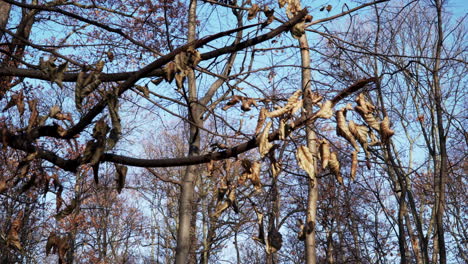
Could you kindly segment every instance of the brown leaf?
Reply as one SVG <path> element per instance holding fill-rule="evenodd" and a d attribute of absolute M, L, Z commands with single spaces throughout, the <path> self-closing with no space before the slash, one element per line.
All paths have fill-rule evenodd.
<path fill-rule="evenodd" d="M 326 9 L 329 13 L 332 9 L 332 5 L 327 5 L 326 8 Z"/>
<path fill-rule="evenodd" d="M 321 159 L 322 163 L 322 168 L 325 169 L 328 165 L 330 157 L 330 147 L 328 142 L 326 139 L 322 139 L 321 142 L 319 149 Z"/>
<path fill-rule="evenodd" d="M 262 26 L 264 27 L 272 23 L 274 19 L 274 9 L 270 10 L 266 7 L 264 11 L 264 15 L 268 18 L 267 19 Z"/>
<path fill-rule="evenodd" d="M 268 122 L 261 134 L 260 134 L 258 138 L 259 148 L 259 152 L 261 157 L 263 157 L 267 154 L 268 154 L 273 145 L 273 144 L 269 142 L 268 138 L 269 136 L 269 131 L 272 125 L 272 121 Z"/>
<path fill-rule="evenodd" d="M 70 204 L 67 206 L 61 211 L 55 215 L 55 217 L 57 220 L 58 221 L 62 220 L 62 219 L 71 214 L 72 214 L 77 207 L 78 205 L 78 200 L 79 199 L 75 198 L 73 199 L 72 199 Z"/>
<path fill-rule="evenodd" d="M 296 155 L 296 157 L 298 164 L 302 169 L 306 171 L 310 178 L 310 179 L 314 179 L 315 177 L 315 171 L 313 155 L 307 147 L 302 145 L 297 148 Z"/>
<path fill-rule="evenodd" d="M 340 168 L 340 164 L 337 158 L 337 156 L 335 152 L 331 152 L 329 163 L 329 166 L 330 170 L 335 176 L 337 180 L 340 184 L 343 184 L 343 179 L 341 175 Z"/>
<path fill-rule="evenodd" d="M 146 86 L 135 85 L 135 88 L 141 92 L 141 94 L 142 92 L 145 98 L 149 98 L 149 88 Z"/>
<path fill-rule="evenodd" d="M 320 109 L 315 115 L 316 118 L 321 118 L 328 119 L 332 117 L 333 116 L 332 101 L 327 101 L 322 104 Z"/>
<path fill-rule="evenodd" d="M 291 29 L 290 31 L 292 35 L 295 39 L 300 39 L 305 33 L 305 21 L 301 21 L 301 22 L 296 23 Z"/>
<path fill-rule="evenodd" d="M 163 69 L 164 69 L 164 73 L 165 73 L 164 77 L 167 82 L 171 83 L 175 76 L 176 72 L 176 66 L 174 62 L 172 61 L 168 63 L 167 63 Z"/>
<path fill-rule="evenodd" d="M 111 63 L 114 59 L 114 55 L 113 52 L 109 50 L 109 51 L 106 52 L 107 57 Z"/>
<path fill-rule="evenodd" d="M 252 162 L 249 160 L 245 159 L 243 160 L 242 161 L 242 165 L 244 169 L 244 171 L 241 175 L 238 181 L 240 185 L 241 184 L 244 184 L 246 179 L 249 179 L 258 193 L 261 190 L 262 186 L 260 178 L 260 174 L 261 166 L 260 162 L 254 161 L 256 162 Z"/>
<path fill-rule="evenodd" d="M 125 185 L 127 170 L 128 172 L 128 167 L 126 166 L 115 164 L 116 170 L 116 176 L 117 190 L 119 194 L 120 194 Z"/>
<path fill-rule="evenodd" d="M 286 105 L 285 106 L 275 110 L 271 112 L 266 112 L 266 116 L 271 118 L 276 117 L 278 117 L 287 113 L 293 114 L 292 110 L 294 109 L 296 112 L 298 108 L 298 104 L 301 103 L 300 97 L 302 93 L 303 92 L 299 88 L 295 93 L 294 92 L 288 100 Z"/>
<path fill-rule="evenodd" d="M 355 180 L 356 176 L 356 174 L 358 166 L 358 153 L 356 150 L 352 152 L 352 159 L 351 168 L 351 172 L 350 176 L 353 181 Z"/>
<path fill-rule="evenodd" d="M 249 10 L 248 11 L 248 20 L 251 20 L 255 18 L 259 10 L 259 6 L 257 4 L 253 4 Z"/>
<path fill-rule="evenodd" d="M 256 99 L 248 98 L 243 97 L 242 100 L 241 110 L 245 111 L 249 111 L 251 110 L 251 106 L 253 105 L 257 106 L 257 104 L 255 100 Z"/>
<path fill-rule="evenodd" d="M 336 115 L 337 124 L 336 131 L 338 136 L 340 136 L 344 138 L 353 146 L 355 150 L 359 151 L 359 147 L 353 135 L 350 131 L 348 127 L 348 125 L 346 121 L 345 113 L 347 109 L 352 109 L 352 108 L 349 104 L 348 106 L 344 108 L 337 111 L 336 110 L 335 117 Z"/>
<path fill-rule="evenodd" d="M 260 111 L 255 132 L 256 135 L 259 134 L 263 126 L 266 119 L 267 111 L 265 108 L 262 108 Z"/>
<path fill-rule="evenodd" d="M 12 223 L 7 237 L 7 246 L 11 246 L 18 250 L 22 250 L 21 241 L 20 243 L 19 234 L 22 225 L 23 217 L 23 211 L 20 211 L 15 218 Z"/>
<path fill-rule="evenodd" d="M 380 132 L 382 139 L 383 142 L 388 142 L 389 138 L 394 135 L 394 131 L 391 129 L 390 128 L 390 122 L 388 116 L 385 116 L 381 123 L 380 124 Z"/>

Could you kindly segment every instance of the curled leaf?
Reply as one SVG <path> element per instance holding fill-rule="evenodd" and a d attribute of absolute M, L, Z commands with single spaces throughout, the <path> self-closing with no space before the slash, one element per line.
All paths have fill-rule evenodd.
<path fill-rule="evenodd" d="M 298 104 L 301 104 L 300 106 L 302 106 L 302 101 L 300 99 L 302 92 L 301 90 L 297 90 L 296 92 L 292 94 L 290 98 L 288 100 L 286 105 L 285 106 L 275 110 L 271 112 L 266 112 L 266 116 L 271 118 L 280 116 L 287 113 L 293 114 L 292 110 L 298 111 L 297 110 L 301 108 L 299 107 L 298 109 Z"/>
<path fill-rule="evenodd" d="M 322 139 L 320 145 L 319 150 L 322 164 L 322 168 L 325 169 L 328 165 L 330 158 L 330 147 L 328 141 L 324 139 Z"/>
<path fill-rule="evenodd" d="M 330 170 L 335 176 L 337 180 L 340 184 L 343 184 L 343 179 L 341 175 L 340 168 L 340 164 L 337 158 L 337 156 L 335 152 L 331 152 L 329 163 L 329 166 Z"/>
<path fill-rule="evenodd" d="M 292 35 L 295 39 L 300 39 L 305 33 L 305 21 L 300 21 L 302 22 L 297 23 L 292 27 L 290 31 Z"/>
<path fill-rule="evenodd" d="M 135 88 L 141 92 L 141 94 L 142 92 L 145 98 L 149 98 L 149 88 L 146 86 L 135 85 Z"/>
<path fill-rule="evenodd" d="M 260 178 L 260 172 L 261 166 L 260 162 L 254 161 L 256 162 L 252 162 L 249 160 L 246 159 L 242 160 L 242 166 L 244 169 L 244 171 L 239 179 L 239 184 L 243 184 L 248 178 L 254 186 L 255 190 L 258 192 L 261 190 L 262 186 Z"/>
<path fill-rule="evenodd" d="M 10 229 L 8 233 L 7 240 L 6 242 L 7 246 L 11 246 L 18 250 L 22 250 L 22 247 L 19 236 L 19 233 L 21 229 L 23 218 L 23 211 L 20 211 L 15 218 L 12 223 Z"/>
<path fill-rule="evenodd" d="M 171 83 L 175 76 L 176 72 L 176 64 L 172 61 L 168 63 L 167 63 L 163 69 L 165 74 L 164 77 L 164 78 L 167 82 Z"/>
<path fill-rule="evenodd" d="M 273 145 L 273 144 L 269 142 L 268 138 L 269 134 L 269 131 L 272 125 L 272 121 L 268 122 L 261 134 L 259 135 L 258 140 L 259 144 L 259 148 L 260 156 L 263 157 L 269 152 Z"/>
<path fill-rule="evenodd" d="M 259 6 L 257 4 L 253 4 L 249 10 L 248 11 L 248 20 L 251 20 L 255 18 L 259 10 Z"/>
<path fill-rule="evenodd" d="M 306 171 L 309 176 L 312 180 L 315 178 L 315 172 L 313 155 L 307 147 L 302 145 L 297 148 L 296 155 L 296 157 L 298 164 L 302 169 Z"/>
<path fill-rule="evenodd" d="M 380 124 L 380 133 L 383 142 L 388 142 L 389 138 L 394 135 L 394 131 L 391 129 L 390 128 L 390 122 L 388 116 L 385 116 L 381 123 Z"/>
<path fill-rule="evenodd" d="M 286 137 L 286 130 L 285 121 L 286 123 L 285 119 L 281 119 L 279 125 L 279 138 L 280 140 L 284 140 Z"/>
<path fill-rule="evenodd" d="M 267 114 L 267 110 L 264 108 L 263 107 L 260 111 L 258 119 L 257 124 L 255 131 L 255 134 L 261 133 L 260 132 L 264 124 Z"/>
<path fill-rule="evenodd" d="M 352 156 L 351 171 L 350 176 L 353 181 L 355 180 L 356 176 L 356 174 L 358 166 L 358 153 L 356 150 L 352 152 Z"/>
<path fill-rule="evenodd" d="M 126 166 L 115 164 L 116 170 L 116 178 L 117 190 L 119 194 L 120 194 L 125 185 L 127 170 L 128 172 L 128 167 Z"/>
<path fill-rule="evenodd" d="M 257 104 L 255 100 L 256 99 L 248 98 L 243 97 L 242 100 L 241 110 L 245 111 L 249 111 L 251 110 L 251 106 L 253 105 L 257 106 Z"/>
<path fill-rule="evenodd" d="M 315 115 L 316 118 L 321 118 L 328 119 L 332 117 L 333 116 L 333 112 L 332 107 L 333 106 L 332 101 L 327 101 L 322 104 L 320 109 Z"/>
<path fill-rule="evenodd" d="M 355 149 L 359 151 L 359 147 L 353 135 L 350 131 L 347 124 L 345 115 L 346 109 L 352 109 L 350 105 L 346 106 L 348 107 L 336 111 L 335 116 L 336 116 L 337 124 L 336 131 L 338 136 L 340 136 L 346 139 L 354 148 Z"/>

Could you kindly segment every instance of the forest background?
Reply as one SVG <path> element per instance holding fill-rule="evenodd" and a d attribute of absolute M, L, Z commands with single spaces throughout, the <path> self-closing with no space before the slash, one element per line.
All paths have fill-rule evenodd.
<path fill-rule="evenodd" d="M 145 0 L 82 0 L 76 1 L 0 0 L 0 263 L 13 263 L 405 263 L 468 263 L 467 114 L 467 4 L 462 1 L 430 0 L 331 1 Z"/>

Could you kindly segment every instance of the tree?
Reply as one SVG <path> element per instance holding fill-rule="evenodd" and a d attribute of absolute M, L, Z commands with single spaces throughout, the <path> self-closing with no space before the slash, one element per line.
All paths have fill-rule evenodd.
<path fill-rule="evenodd" d="M 455 45 L 451 56 L 446 49 L 444 21 L 442 2 L 435 0 L 432 13 L 418 3 L 392 6 L 384 1 L 370 2 L 350 8 L 346 3 L 341 9 L 328 5 L 303 8 L 298 0 L 286 1 L 259 3 L 228 1 L 99 1 L 5 1 L 0 2 L 1 61 L 0 68 L 1 144 L 5 171 L 0 180 L 1 199 L 15 201 L 2 209 L 2 217 L 7 220 L 2 228 L 0 247 L 10 261 L 35 261 L 39 246 L 45 245 L 46 254 L 55 253 L 59 263 L 80 262 L 80 254 L 86 254 L 91 262 L 160 261 L 180 263 L 210 263 L 226 257 L 221 250 L 232 242 L 237 264 L 246 261 L 328 263 L 351 261 L 366 263 L 394 261 L 428 263 L 430 257 L 443 263 L 454 256 L 447 256 L 445 223 L 465 215 L 458 206 L 447 206 L 447 199 L 459 203 L 457 195 L 446 195 L 447 181 L 461 182 L 454 171 L 460 170 L 461 150 L 449 152 L 449 133 L 465 135 L 457 103 L 444 90 L 445 79 L 457 85 L 454 99 L 461 91 L 463 77 L 455 77 L 466 69 L 462 45 Z M 407 55 L 404 41 L 416 16 L 414 11 L 438 31 L 418 45 Z M 404 129 L 412 150 L 425 142 L 430 158 L 405 165 L 401 152 L 399 129 Z M 409 123 L 408 111 L 416 113 L 424 141 L 418 141 Z M 28 244 L 25 239 L 33 233 L 26 223 L 37 220 L 42 236 Z M 463 256 L 463 227 L 449 232 Z M 137 213 L 134 205 L 123 197 L 149 204 L 151 209 Z M 387 95 L 387 89 L 400 92 L 399 87 L 409 96 L 403 98 Z M 430 206 L 433 213 L 428 219 L 417 206 Z M 343 30 L 333 23 L 346 18 L 350 28 Z M 291 257 L 280 248 L 292 248 L 298 257 Z M 428 183 L 434 185 L 431 194 L 426 197 Z M 304 239 L 303 248 L 291 245 Z M 255 241 L 244 247 L 242 241 Z M 388 257 L 397 251 L 401 257 Z M 422 101 L 428 108 L 418 108 Z M 430 97 L 421 96 L 424 89 Z M 423 173 L 416 166 L 427 168 Z M 424 124 L 430 120 L 430 130 Z"/>

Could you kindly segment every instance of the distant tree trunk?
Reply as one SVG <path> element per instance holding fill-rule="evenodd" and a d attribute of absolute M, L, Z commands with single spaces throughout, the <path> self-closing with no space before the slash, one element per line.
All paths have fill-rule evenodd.
<path fill-rule="evenodd" d="M 194 243 L 193 238 L 195 238 L 195 223 L 192 219 L 194 208 L 194 188 L 197 175 L 195 170 L 196 166 L 188 166 L 185 171 L 182 183 L 179 204 L 179 225 L 177 235 L 176 259 L 175 263 L 179 264 L 196 263 L 194 254 L 189 258 L 190 252 Z M 200 128 L 203 124 L 201 117 L 201 110 L 197 100 L 197 91 L 194 72 L 191 72 L 188 76 L 188 118 L 192 123 L 190 124 L 189 147 L 188 156 L 198 155 L 200 152 Z M 195 40 L 196 18 L 196 12 L 197 4 L 196 0 L 191 0 L 189 8 L 188 29 L 188 42 Z"/>
<path fill-rule="evenodd" d="M 318 184 L 316 175 L 309 175 L 310 177 L 308 181 L 308 197 L 306 217 L 306 237 L 305 241 L 306 263 L 309 264 L 316 264 L 316 246 L 315 229 L 317 208 L 318 190 Z M 303 94 L 310 90 L 311 82 L 310 57 L 308 42 L 305 33 L 299 40 L 301 51 L 302 81 L 302 86 Z M 316 173 L 317 165 L 315 157 L 317 157 L 317 146 L 316 142 L 317 138 L 315 133 L 312 127 L 307 126 L 306 130 L 307 138 L 307 145 L 314 158 L 314 167 Z M 312 112 L 312 102 L 305 97 L 304 98 L 304 107 L 308 114 Z"/>
<path fill-rule="evenodd" d="M 444 100 L 442 94 L 439 76 L 441 56 L 444 36 L 443 34 L 442 21 L 442 4 L 441 0 L 435 0 L 435 4 L 437 15 L 437 31 L 438 29 L 437 37 L 435 58 L 436 58 L 433 70 L 433 84 L 436 113 L 439 149 L 440 161 L 439 171 L 434 171 L 434 184 L 436 199 L 436 231 L 437 236 L 440 261 L 441 264 L 446 264 L 446 253 L 444 233 L 443 218 L 445 207 L 445 188 L 447 180 L 448 161 L 445 130 L 443 122 L 443 112 L 444 110 L 442 104 Z"/>

